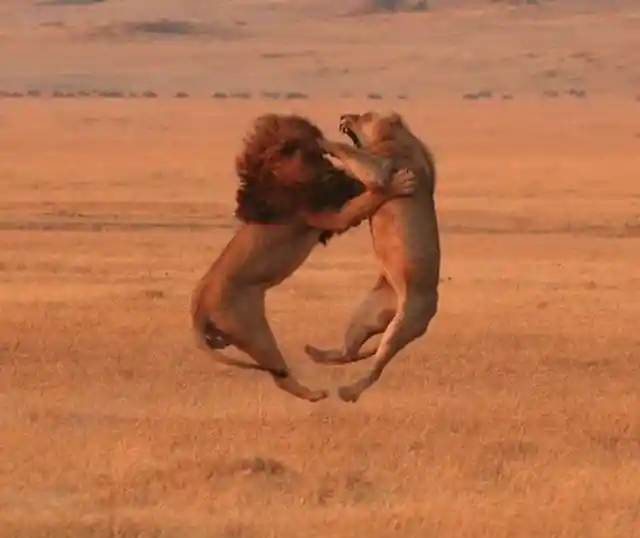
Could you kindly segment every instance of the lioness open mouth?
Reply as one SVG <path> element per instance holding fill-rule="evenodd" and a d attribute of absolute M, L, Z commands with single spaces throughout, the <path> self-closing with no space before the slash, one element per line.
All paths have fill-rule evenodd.
<path fill-rule="evenodd" d="M 345 121 L 340 121 L 339 131 L 349 137 L 352 142 L 354 146 L 360 148 L 360 144 L 357 136 L 353 130 L 352 131 Z"/>

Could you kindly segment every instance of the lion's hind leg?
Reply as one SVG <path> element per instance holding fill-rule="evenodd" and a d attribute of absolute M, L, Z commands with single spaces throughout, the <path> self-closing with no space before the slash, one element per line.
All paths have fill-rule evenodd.
<path fill-rule="evenodd" d="M 249 356 L 265 370 L 269 372 L 275 384 L 281 389 L 297 397 L 314 403 L 325 398 L 330 394 L 325 390 L 312 390 L 301 384 L 292 374 L 278 346 L 264 313 L 264 302 L 260 309 L 253 305 L 253 310 L 247 309 L 244 315 L 238 321 L 236 334 L 234 334 L 234 345 Z"/>
<path fill-rule="evenodd" d="M 305 352 L 315 363 L 328 365 L 343 364 L 355 362 L 369 358 L 376 353 L 375 349 L 361 351 L 361 348 L 368 339 L 383 332 L 387 327 L 395 315 L 397 303 L 397 295 L 385 277 L 380 276 L 372 290 L 367 294 L 357 307 L 352 316 L 345 334 L 342 349 L 320 349 L 310 345 L 305 345 Z"/>
<path fill-rule="evenodd" d="M 249 370 L 270 371 L 258 364 L 250 363 L 228 357 L 219 351 L 233 344 L 233 340 L 230 335 L 223 331 L 214 323 L 209 319 L 205 318 L 194 321 L 194 327 L 199 345 L 211 353 L 216 361 L 226 365 Z"/>

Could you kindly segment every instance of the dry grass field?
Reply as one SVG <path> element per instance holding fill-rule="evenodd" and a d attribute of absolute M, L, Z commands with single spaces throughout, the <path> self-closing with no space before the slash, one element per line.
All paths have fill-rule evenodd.
<path fill-rule="evenodd" d="M 640 15 L 633 2 L 543 1 L 538 6 L 478 1 L 437 2 L 428 13 L 340 16 L 339 3 L 226 1 L 211 9 L 199 1 L 109 1 L 83 6 L 5 0 L 0 7 L 0 90 L 25 97 L 0 99 L 0 538 L 352 538 L 633 538 L 640 530 L 640 98 Z M 396 108 L 434 149 L 440 170 L 437 194 L 443 253 L 440 309 L 426 336 L 405 349 L 356 405 L 343 404 L 335 395 L 315 405 L 299 401 L 276 389 L 265 375 L 222 368 L 195 346 L 189 320 L 189 297 L 193 286 L 234 232 L 234 156 L 246 127 L 255 115 L 269 110 L 304 113 L 334 137 L 340 112 Z M 335 388 L 371 365 L 325 368 L 311 363 L 302 351 L 304 343 L 337 344 L 352 308 L 373 281 L 377 270 L 365 225 L 317 249 L 297 273 L 268 296 L 270 320 L 292 367 L 309 386 Z M 174 35 L 137 35 L 138 22 L 164 19 L 192 22 Z M 97 89 L 129 93 L 153 90 L 159 98 L 106 99 L 92 93 Z M 212 99 L 213 92 L 251 92 L 251 98 Z M 309 98 L 273 99 L 262 92 L 300 92 Z M 51 98 L 52 92 L 70 92 L 85 98 Z M 42 89 L 43 97 L 25 96 L 32 89 Z"/>

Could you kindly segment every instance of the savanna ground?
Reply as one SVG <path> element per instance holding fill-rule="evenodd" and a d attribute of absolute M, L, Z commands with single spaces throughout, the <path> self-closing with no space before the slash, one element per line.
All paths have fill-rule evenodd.
<path fill-rule="evenodd" d="M 0 107 L 0 537 L 106 537 L 229 538 L 298 537 L 630 538 L 640 527 L 640 337 L 640 134 L 638 10 L 630 3 L 553 2 L 513 8 L 500 4 L 460 1 L 424 14 L 338 18 L 317 6 L 226 2 L 213 15 L 198 2 L 109 2 L 88 6 L 27 6 L 27 2 L 7 1 L 0 7 L 0 80 L 7 91 L 156 90 L 158 99 L 2 99 Z M 437 152 L 440 174 L 437 194 L 442 236 L 443 260 L 440 310 L 427 335 L 398 355 L 381 380 L 353 406 L 333 398 L 311 406 L 276 389 L 265 376 L 222 368 L 195 347 L 189 324 L 189 293 L 233 233 L 234 155 L 250 119 L 267 110 L 306 113 L 333 137 L 339 113 L 372 107 L 398 109 Z M 336 387 L 370 366 L 320 368 L 303 356 L 303 344 L 337 344 L 352 307 L 372 283 L 377 270 L 365 225 L 318 249 L 295 276 L 269 295 L 270 320 L 294 370 L 312 387 Z M 113 32 L 159 16 L 202 21 L 238 31 L 162 36 Z M 215 91 L 299 91 L 313 94 L 307 100 L 211 99 L 208 94 Z M 492 98 L 471 100 L 461 95 L 486 90 Z M 190 100 L 169 98 L 178 90 L 191 94 Z M 383 100 L 364 98 L 375 90 Z"/>

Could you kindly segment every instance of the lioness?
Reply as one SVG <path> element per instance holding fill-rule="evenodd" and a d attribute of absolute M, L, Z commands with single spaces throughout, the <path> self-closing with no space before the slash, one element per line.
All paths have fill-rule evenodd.
<path fill-rule="evenodd" d="M 339 395 L 344 401 L 355 402 L 365 390 L 376 382 L 395 354 L 413 340 L 425 333 L 430 321 L 436 314 L 438 302 L 438 290 L 441 254 L 434 194 L 436 173 L 434 157 L 424 143 L 412 133 L 402 117 L 398 113 L 382 114 L 371 111 L 362 114 L 346 114 L 340 117 L 340 130 L 350 138 L 355 146 L 379 156 L 391 159 L 395 167 L 405 167 L 416 174 L 417 188 L 411 197 L 391 200 L 382 205 L 369 219 L 374 250 L 382 266 L 382 271 L 373 288 L 356 309 L 347 328 L 342 349 L 322 350 L 308 344 L 304 349 L 315 362 L 325 364 L 343 364 L 368 358 L 375 354 L 375 364 L 370 373 L 354 383 L 340 388 Z M 332 154 L 339 159 L 347 159 L 355 149 L 349 144 L 331 147 Z M 364 343 L 371 337 L 383 333 L 377 350 L 359 351 Z"/>
<path fill-rule="evenodd" d="M 218 361 L 230 365 L 267 371 L 278 387 L 299 398 L 314 402 L 327 397 L 328 391 L 310 389 L 300 384 L 290 372 L 268 323 L 265 313 L 265 295 L 267 290 L 281 283 L 301 265 L 319 241 L 325 242 L 332 233 L 341 233 L 365 219 L 389 198 L 411 194 L 415 186 L 415 175 L 405 170 L 392 174 L 389 161 L 361 152 L 353 152 L 341 159 L 346 172 L 335 167 L 325 155 L 335 144 L 325 139 L 317 127 L 299 116 L 267 114 L 256 119 L 251 133 L 245 138 L 243 149 L 236 159 L 236 171 L 242 181 L 236 197 L 238 203 L 236 214 L 243 224 L 202 278 L 193 293 L 191 310 L 193 326 L 201 344 L 214 351 L 233 345 L 249 355 L 257 364 L 248 364 L 219 354 Z"/>

